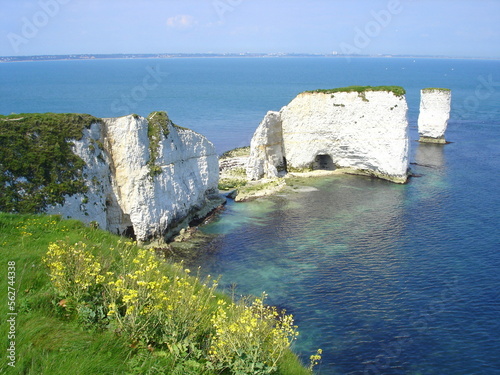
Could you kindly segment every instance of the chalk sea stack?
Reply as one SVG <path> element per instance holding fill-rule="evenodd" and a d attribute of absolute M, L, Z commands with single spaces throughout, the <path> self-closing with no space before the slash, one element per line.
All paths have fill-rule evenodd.
<path fill-rule="evenodd" d="M 407 182 L 408 175 L 408 152 L 409 146 L 407 113 L 408 109 L 404 89 L 397 86 L 364 87 L 353 86 L 339 89 L 309 91 L 300 94 L 278 112 L 268 112 L 264 119 L 257 129 L 251 143 L 251 154 L 247 169 L 247 177 L 253 180 L 276 177 L 282 173 L 297 171 L 309 171 L 317 169 L 338 170 L 348 173 L 369 175 L 399 183 Z"/>
<path fill-rule="evenodd" d="M 443 88 L 427 88 L 422 90 L 421 89 L 420 111 L 418 121 L 418 130 L 420 137 L 419 142 L 444 144 L 446 144 L 445 134 L 450 116 L 451 106 L 451 90 Z"/>

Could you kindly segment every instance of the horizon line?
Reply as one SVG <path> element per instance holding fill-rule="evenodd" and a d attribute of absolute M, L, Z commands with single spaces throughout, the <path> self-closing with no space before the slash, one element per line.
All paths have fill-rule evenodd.
<path fill-rule="evenodd" d="M 162 53 L 78 53 L 56 54 L 16 55 L 18 56 L 0 56 L 0 62 L 61 60 L 79 60 L 117 58 L 123 57 L 130 58 L 165 58 L 188 57 L 264 57 L 319 57 L 342 58 L 422 58 L 449 59 L 463 59 L 500 60 L 500 57 L 457 56 L 437 55 L 422 55 L 400 54 L 352 54 L 330 53 L 317 53 L 295 52 L 288 53 L 282 52 L 272 52 L 268 53 L 254 52 L 225 52 L 221 53 L 207 52 L 195 52 L 191 53 L 185 52 L 181 53 L 167 52 Z"/>

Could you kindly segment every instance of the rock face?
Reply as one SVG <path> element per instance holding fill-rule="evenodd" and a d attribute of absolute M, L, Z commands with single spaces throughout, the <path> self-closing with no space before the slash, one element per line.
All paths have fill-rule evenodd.
<path fill-rule="evenodd" d="M 269 177 L 278 177 L 278 168 L 284 168 L 283 142 L 281 114 L 279 112 L 269 111 L 266 115 L 254 134 L 251 141 L 250 156 L 247 167 L 247 177 L 251 180 L 258 180 L 264 176 Z"/>
<path fill-rule="evenodd" d="M 240 156 L 242 157 L 236 157 L 219 159 L 219 164 L 220 174 L 224 174 L 224 172 L 229 171 L 236 169 L 245 169 L 248 163 L 249 157 L 245 156 Z"/>
<path fill-rule="evenodd" d="M 64 204 L 52 207 L 46 211 L 88 222 L 95 221 L 102 228 L 118 234 L 131 235 L 142 241 L 160 237 L 170 237 L 192 220 L 201 219 L 222 202 L 218 194 L 218 159 L 214 146 L 204 137 L 190 130 L 178 127 L 169 120 L 165 113 L 159 113 L 163 123 L 152 129 L 151 116 L 147 119 L 134 115 L 118 118 L 107 118 L 85 130 L 82 139 L 74 142 L 74 152 L 83 159 L 86 164 L 83 172 L 87 180 L 88 191 L 84 194 L 79 194 L 67 197 Z"/>
<path fill-rule="evenodd" d="M 421 90 L 420 111 L 418 121 L 418 129 L 421 142 L 440 143 L 446 143 L 445 134 L 450 116 L 451 104 L 451 92 L 449 89 L 430 88 Z"/>
<path fill-rule="evenodd" d="M 254 180 L 266 177 L 275 177 L 280 169 L 295 171 L 322 169 L 331 170 L 339 169 L 349 173 L 368 174 L 400 183 L 406 182 L 408 173 L 408 152 L 409 144 L 408 135 L 407 104 L 402 87 L 397 91 L 369 87 L 358 88 L 354 91 L 350 88 L 313 92 L 306 92 L 299 95 L 279 112 L 269 112 L 256 131 L 251 144 L 251 155 L 247 170 L 247 177 Z"/>

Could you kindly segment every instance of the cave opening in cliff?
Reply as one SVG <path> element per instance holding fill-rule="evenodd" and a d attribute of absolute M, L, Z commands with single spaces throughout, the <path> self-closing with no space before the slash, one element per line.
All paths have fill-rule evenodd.
<path fill-rule="evenodd" d="M 336 169 L 335 164 L 334 164 L 331 156 L 326 154 L 319 154 L 321 155 L 317 155 L 314 161 L 313 165 L 313 169 L 316 170 L 327 170 L 332 171 Z"/>
<path fill-rule="evenodd" d="M 135 234 L 134 227 L 132 226 L 127 226 L 125 230 L 122 235 L 127 238 L 129 238 L 133 240 L 134 242 L 137 239 Z"/>

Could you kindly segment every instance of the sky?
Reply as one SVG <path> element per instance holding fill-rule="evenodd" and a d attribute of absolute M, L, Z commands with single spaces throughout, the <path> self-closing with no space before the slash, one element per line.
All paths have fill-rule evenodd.
<path fill-rule="evenodd" d="M 382 54 L 405 55 L 431 55 L 458 57 L 500 58 L 500 0 L 97 0 L 0 0 L 0 56 L 13 56 L 75 54 L 139 53 L 318 53 L 322 54 L 341 53 L 372 55 Z"/>

